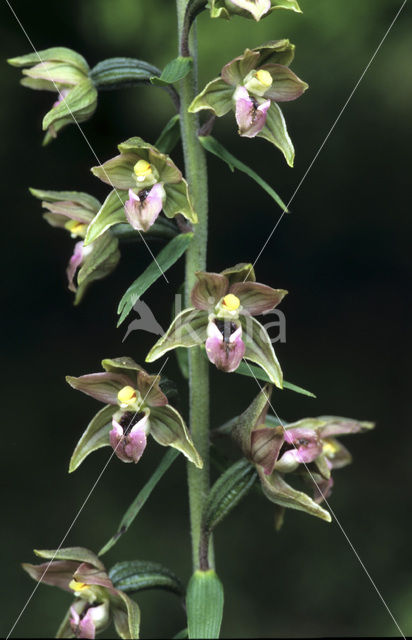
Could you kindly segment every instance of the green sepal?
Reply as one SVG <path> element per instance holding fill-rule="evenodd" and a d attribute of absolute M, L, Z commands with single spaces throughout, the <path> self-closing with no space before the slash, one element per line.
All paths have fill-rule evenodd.
<path fill-rule="evenodd" d="M 70 547 L 68 548 L 63 548 L 56 550 L 42 550 L 34 549 L 34 553 L 39 557 L 46 559 L 75 561 L 81 563 L 88 563 L 100 570 L 104 570 L 104 566 L 96 554 L 86 548 L 80 547 Z"/>
<path fill-rule="evenodd" d="M 192 308 L 187 308 L 180 313 L 174 320 L 165 334 L 157 341 L 148 354 L 146 358 L 146 362 L 151 362 L 157 359 L 163 355 L 168 351 L 177 347 L 183 347 L 188 348 L 200 345 L 206 341 L 207 337 L 208 314 L 206 311 L 202 311 Z"/>
<path fill-rule="evenodd" d="M 122 191 L 112 190 L 106 198 L 94 218 L 89 224 L 84 242 L 84 246 L 88 245 L 104 234 L 108 229 L 114 225 L 127 222 L 124 208 L 124 204 L 128 197 L 128 192 Z"/>
<path fill-rule="evenodd" d="M 171 118 L 165 126 L 155 143 L 155 147 L 161 152 L 165 154 L 170 154 L 180 139 L 181 135 L 180 130 L 180 116 L 177 114 Z"/>
<path fill-rule="evenodd" d="M 150 496 L 153 490 L 174 461 L 178 456 L 178 452 L 174 449 L 169 449 L 164 456 L 156 469 L 150 478 L 140 491 L 127 510 L 119 524 L 116 532 L 102 548 L 98 554 L 100 556 L 104 554 L 116 544 L 122 535 L 127 531 Z"/>
<path fill-rule="evenodd" d="M 251 316 L 240 315 L 240 320 L 242 327 L 242 336 L 245 346 L 245 351 L 244 358 L 256 363 L 267 373 L 271 382 L 281 389 L 283 388 L 283 374 L 271 343 L 270 338 L 265 328 L 256 319 Z"/>
<path fill-rule="evenodd" d="M 226 269 L 221 272 L 221 274 L 227 277 L 230 285 L 234 284 L 238 282 L 255 282 L 256 278 L 253 266 L 251 263 L 239 263 L 231 267 Z"/>
<path fill-rule="evenodd" d="M 216 139 L 211 136 L 204 137 L 200 136 L 199 141 L 206 150 L 215 155 L 228 164 L 229 167 L 233 172 L 235 168 L 244 173 L 254 180 L 262 189 L 266 191 L 275 202 L 279 205 L 283 212 L 288 213 L 288 210 L 286 205 L 280 197 L 268 183 L 264 180 L 252 169 L 236 158 L 221 145 Z"/>
<path fill-rule="evenodd" d="M 174 635 L 172 640 L 186 640 L 188 637 L 188 629 L 186 628 L 184 628 L 175 635 Z"/>
<path fill-rule="evenodd" d="M 306 494 L 300 491 L 294 489 L 284 481 L 281 475 L 275 471 L 269 476 L 264 473 L 262 469 L 258 469 L 262 490 L 264 494 L 271 502 L 284 507 L 302 511 L 319 518 L 327 522 L 331 522 L 331 514 L 316 503 Z"/>
<path fill-rule="evenodd" d="M 77 283 L 78 287 L 76 293 L 74 304 L 79 304 L 85 293 L 87 288 L 92 282 L 103 278 L 113 271 L 120 259 L 120 253 L 118 247 L 118 240 L 108 232 L 96 239 L 93 244 L 92 251 L 86 256 L 77 276 Z"/>
<path fill-rule="evenodd" d="M 121 609 L 116 601 L 116 606 L 112 608 L 113 612 L 113 620 L 116 631 L 123 640 L 134 640 L 139 638 L 140 628 L 140 609 L 136 602 L 135 602 L 124 593 L 119 590 L 115 600 L 122 602 L 123 607 Z"/>
<path fill-rule="evenodd" d="M 35 80 L 44 80 L 48 82 L 56 83 L 57 87 L 62 86 L 74 86 L 85 79 L 84 73 L 70 64 L 52 61 L 48 61 L 28 69 L 23 69 L 22 73 L 26 76 Z"/>
<path fill-rule="evenodd" d="M 64 63 L 68 63 L 81 70 L 85 74 L 87 74 L 89 70 L 89 66 L 83 56 L 68 48 L 64 47 L 54 47 L 21 56 L 8 59 L 7 62 L 11 65 L 17 67 L 23 67 L 36 65 L 43 62 L 54 61 Z"/>
<path fill-rule="evenodd" d="M 219 117 L 224 115 L 230 111 L 233 105 L 232 99 L 234 91 L 233 87 L 219 77 L 209 82 L 201 92 L 193 100 L 188 109 L 189 112 L 194 113 L 206 109 L 211 110 L 215 115 Z"/>
<path fill-rule="evenodd" d="M 80 205 L 94 214 L 98 212 L 101 206 L 100 202 L 95 198 L 87 193 L 74 191 L 66 191 L 44 190 L 29 188 L 30 194 L 41 200 L 48 202 L 73 202 Z"/>
<path fill-rule="evenodd" d="M 178 578 L 171 570 L 159 563 L 143 560 L 136 560 L 116 563 L 108 572 L 109 577 L 112 581 L 115 588 L 125 592 L 136 592 L 151 589 L 163 589 L 181 596 L 185 593 L 182 584 Z"/>
<path fill-rule="evenodd" d="M 264 423 L 270 402 L 272 390 L 271 385 L 265 385 L 244 412 L 235 419 L 230 421 L 231 427 L 231 435 L 240 447 L 247 458 L 251 460 L 251 434 L 253 429 L 260 423 Z"/>
<path fill-rule="evenodd" d="M 222 18 L 228 20 L 234 15 L 238 15 L 250 19 L 254 19 L 254 16 L 249 12 L 234 5 L 229 0 L 209 0 L 208 7 L 210 10 L 210 14 L 211 18 Z M 268 12 L 261 17 L 261 19 L 267 17 L 270 13 L 276 9 L 286 9 L 301 13 L 302 12 L 296 0 L 271 0 L 272 5 Z"/>
<path fill-rule="evenodd" d="M 67 611 L 55 635 L 55 639 L 60 639 L 71 638 L 75 637 L 70 623 L 71 615 L 71 606 Z"/>
<path fill-rule="evenodd" d="M 198 218 L 196 213 L 193 208 L 190 198 L 188 185 L 185 179 L 183 179 L 177 183 L 164 184 L 164 189 L 166 194 L 166 198 L 163 204 L 163 212 L 168 218 L 172 218 L 179 214 L 183 215 L 187 219 L 194 224 L 198 223 Z"/>
<path fill-rule="evenodd" d="M 91 80 L 85 79 L 70 90 L 66 97 L 62 101 L 61 103 L 51 109 L 43 118 L 42 127 L 44 131 L 52 127 L 57 131 L 67 124 L 74 122 L 80 123 L 89 119 L 95 111 L 97 106 L 97 91 Z"/>
<path fill-rule="evenodd" d="M 117 407 L 112 405 L 108 405 L 103 408 L 93 417 L 75 448 L 70 461 L 69 468 L 69 473 L 75 471 L 89 454 L 96 450 L 106 446 L 110 446 L 109 433 L 112 427 L 111 419 Z"/>
<path fill-rule="evenodd" d="M 257 135 L 269 141 L 281 150 L 289 166 L 293 168 L 295 154 L 294 147 L 287 130 L 285 119 L 279 106 L 275 102 L 271 102 L 267 115 L 265 124 L 262 129 Z"/>
<path fill-rule="evenodd" d="M 191 70 L 193 66 L 193 59 L 189 57 L 178 56 L 178 57 L 170 61 L 163 70 L 160 77 L 155 76 L 150 79 L 151 83 L 157 86 L 163 86 L 177 82 L 183 79 Z"/>
<path fill-rule="evenodd" d="M 220 629 L 223 616 L 224 593 L 222 584 L 214 570 L 208 570 L 206 571 L 196 570 L 192 576 L 189 582 L 187 590 L 186 603 L 188 626 L 188 637 L 191 639 L 214 639 L 219 638 Z"/>
<path fill-rule="evenodd" d="M 229 467 L 216 481 L 210 491 L 204 509 L 203 525 L 206 532 L 211 533 L 215 528 L 238 504 L 251 488 L 257 479 L 257 473 L 254 467 L 246 459 L 241 459 Z"/>
<path fill-rule="evenodd" d="M 136 154 L 129 152 L 131 153 L 122 153 L 108 160 L 102 164 L 92 167 L 91 170 L 92 174 L 103 182 L 115 189 L 127 191 L 130 188 L 135 188 L 136 184 L 133 178 L 133 167 L 137 160 Z"/>
<path fill-rule="evenodd" d="M 150 433 L 157 442 L 163 446 L 171 446 L 184 454 L 196 467 L 203 468 L 203 462 L 197 451 L 187 428 L 179 412 L 168 404 L 160 407 L 152 407 L 150 411 Z"/>
<path fill-rule="evenodd" d="M 142 159 L 146 160 L 155 167 L 158 172 L 160 182 L 169 183 L 178 183 L 182 178 L 182 174 L 168 155 L 162 153 L 151 144 L 144 141 L 142 138 L 135 136 L 119 144 L 118 149 L 123 154 L 132 153 Z M 140 184 L 144 185 L 144 181 Z M 135 160 L 133 164 L 137 161 Z"/>
<path fill-rule="evenodd" d="M 187 233 L 175 236 L 159 253 L 156 257 L 156 262 L 152 262 L 147 268 L 130 286 L 121 299 L 118 306 L 117 312 L 120 316 L 117 326 L 121 324 L 130 312 L 137 301 L 158 278 L 177 261 L 186 250 L 190 243 L 193 237 L 193 233 Z"/>

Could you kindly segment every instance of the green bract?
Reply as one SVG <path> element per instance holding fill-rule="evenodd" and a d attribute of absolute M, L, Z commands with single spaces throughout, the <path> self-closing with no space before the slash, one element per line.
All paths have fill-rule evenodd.
<path fill-rule="evenodd" d="M 86 61 L 81 55 L 70 49 L 63 47 L 55 47 L 38 52 L 9 59 L 8 62 L 13 66 L 20 67 L 24 76 L 20 83 L 29 88 L 56 92 L 58 96 L 51 109 L 43 118 L 43 130 L 47 131 L 44 141 L 45 145 L 57 135 L 58 131 L 71 122 L 80 123 L 89 119 L 93 114 L 97 105 L 97 91 L 89 75 L 89 67 Z"/>

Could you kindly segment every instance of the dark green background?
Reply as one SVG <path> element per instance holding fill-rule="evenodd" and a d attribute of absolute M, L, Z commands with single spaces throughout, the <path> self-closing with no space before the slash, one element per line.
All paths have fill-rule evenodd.
<path fill-rule="evenodd" d="M 274 393 L 275 408 L 286 421 L 327 413 L 377 421 L 376 431 L 344 441 L 354 454 L 354 465 L 336 473 L 331 504 L 345 532 L 299 512 L 289 512 L 279 535 L 273 530 L 273 505 L 251 494 L 215 535 L 218 572 L 225 586 L 224 637 L 275 636 L 398 635 L 398 631 L 350 546 L 354 546 L 405 634 L 412 633 L 410 454 L 412 442 L 410 423 L 410 265 L 412 64 L 411 7 L 406 6 L 293 202 L 291 216 L 285 216 L 256 266 L 258 280 L 290 291 L 281 307 L 287 317 L 287 342 L 276 349 L 287 379 L 315 391 L 316 401 L 287 391 Z M 30 46 L 5 1 L 0 8 L 2 268 L 3 328 L 2 434 L 5 487 L 2 500 L 2 635 L 7 633 L 35 586 L 19 567 L 20 561 L 32 561 L 32 548 L 56 548 L 107 460 L 108 449 L 95 453 L 72 477 L 67 475 L 68 462 L 75 443 L 99 405 L 68 388 L 63 377 L 99 370 L 100 358 L 129 354 L 141 363 L 154 338 L 135 332 L 123 346 L 124 328 L 116 329 L 116 308 L 120 295 L 151 260 L 141 245 L 126 247 L 120 266 L 110 278 L 93 286 L 80 308 L 73 308 L 63 273 L 73 244 L 70 238 L 42 221 L 39 204 L 28 195 L 27 186 L 49 189 L 84 189 L 103 199 L 108 189 L 88 172 L 96 160 L 76 127 L 67 127 L 52 145 L 42 149 L 41 117 L 50 106 L 51 95 L 19 87 L 19 71 L 6 65 L 5 58 L 30 52 Z M 300 100 L 283 106 L 297 154 L 294 170 L 287 167 L 280 153 L 263 140 L 239 139 L 232 115 L 218 122 L 214 133 L 234 154 L 253 167 L 286 198 L 290 197 L 401 4 L 398 0 L 302 0 L 303 16 L 280 10 L 258 24 L 248 20 L 211 21 L 206 13 L 199 20 L 200 84 L 217 75 L 222 65 L 244 50 L 270 39 L 289 37 L 298 47 L 293 69 L 311 86 Z M 94 0 L 30 3 L 11 0 L 36 49 L 63 44 L 81 52 L 92 65 L 106 57 L 125 55 L 146 59 L 161 67 L 177 53 L 173 0 Z M 239 261 L 254 261 L 281 211 L 244 175 L 230 173 L 224 164 L 210 156 L 210 270 L 220 270 Z M 165 562 L 186 581 L 191 573 L 184 461 L 179 457 L 126 537 L 106 556 L 108 566 L 119 560 L 139 558 Z M 100 94 L 97 114 L 82 128 L 101 161 L 115 155 L 115 144 L 135 134 L 153 142 L 173 110 L 167 95 L 155 87 Z M 138 466 L 112 461 L 64 543 L 98 549 L 114 531 L 121 516 L 164 452 L 153 440 Z M 13 634 L 25 637 L 52 636 L 70 600 L 65 593 L 41 585 L 28 606 Z M 141 594 L 142 637 L 172 636 L 185 625 L 183 610 L 173 595 L 155 592 Z M 253 380 L 212 371 L 212 427 L 242 411 L 258 390 Z M 183 278 L 183 263 L 169 271 L 170 286 L 160 279 L 144 297 L 163 326 L 168 324 L 173 295 Z M 180 380 L 173 356 L 167 364 L 167 376 Z"/>

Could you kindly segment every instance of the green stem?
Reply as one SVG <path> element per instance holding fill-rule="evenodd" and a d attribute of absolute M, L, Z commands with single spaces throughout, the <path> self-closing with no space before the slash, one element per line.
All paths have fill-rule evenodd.
<path fill-rule="evenodd" d="M 185 38 L 184 23 L 187 0 L 176 0 L 177 5 L 179 49 L 185 51 L 190 49 L 194 60 L 193 71 L 180 82 L 179 93 L 181 106 L 180 113 L 181 131 L 185 163 L 185 174 L 188 181 L 193 202 L 199 221 L 194 230 L 194 237 L 186 253 L 186 268 L 185 291 L 187 300 L 196 280 L 195 271 L 206 269 L 207 231 L 207 171 L 205 155 L 197 137 L 198 121 L 196 115 L 188 113 L 188 107 L 195 96 L 197 76 L 197 45 L 195 35 L 191 36 L 189 42 L 182 45 L 182 34 Z M 198 348 L 191 348 L 189 352 L 190 427 L 193 439 L 196 447 L 203 460 L 203 469 L 199 470 L 189 463 L 188 468 L 188 479 L 193 561 L 194 569 L 200 568 L 199 551 L 201 536 L 201 525 L 204 502 L 209 490 L 209 386 L 208 363 Z M 209 551 L 209 561 L 212 562 L 213 553 Z"/>

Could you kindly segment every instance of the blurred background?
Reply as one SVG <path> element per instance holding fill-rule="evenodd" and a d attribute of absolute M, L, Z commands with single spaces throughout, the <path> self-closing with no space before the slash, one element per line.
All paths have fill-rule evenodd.
<path fill-rule="evenodd" d="M 377 422 L 376 431 L 344 440 L 354 457 L 353 465 L 335 473 L 335 487 L 330 502 L 345 531 L 405 634 L 412 634 L 410 450 L 412 446 L 410 372 L 411 197 L 412 13 L 408 2 L 311 171 L 255 267 L 258 280 L 290 291 L 281 308 L 287 317 L 287 341 L 276 348 L 287 380 L 314 391 L 317 400 L 278 390 L 272 399 L 277 412 L 287 421 L 326 413 Z M 109 449 L 98 450 L 71 477 L 67 473 L 69 455 L 99 404 L 67 387 L 63 376 L 99 371 L 101 358 L 129 354 L 141 363 L 155 338 L 137 331 L 122 345 L 125 328 L 116 329 L 116 306 L 123 292 L 151 261 L 142 245 L 125 246 L 119 268 L 108 278 L 93 285 L 77 309 L 65 281 L 65 268 L 74 244 L 69 236 L 42 221 L 40 204 L 28 194 L 28 187 L 84 190 L 103 200 L 108 190 L 88 170 L 96 161 L 77 128 L 69 125 L 49 147 L 42 148 L 41 119 L 51 104 L 51 94 L 26 90 L 19 85 L 20 72 L 6 64 L 6 58 L 31 52 L 31 47 L 5 2 L 0 4 L 1 96 L 0 108 L 1 160 L 3 323 L 3 420 L 2 577 L 7 588 L 1 602 L 0 633 L 6 635 L 35 586 L 18 563 L 33 560 L 32 548 L 56 548 L 108 458 Z M 217 569 L 226 589 L 222 637 L 396 636 L 400 634 L 340 529 L 302 513 L 288 511 L 280 534 L 274 531 L 274 506 L 252 493 L 216 532 Z M 302 0 L 303 15 L 279 11 L 257 24 L 249 20 L 211 21 L 206 12 L 198 19 L 200 86 L 217 75 L 225 62 L 266 40 L 288 37 L 297 47 L 293 70 L 311 85 L 304 97 L 283 107 L 296 152 L 295 169 L 288 168 L 280 153 L 264 140 L 239 139 L 232 115 L 219 120 L 213 133 L 228 149 L 273 185 L 287 202 L 401 5 L 398 0 Z M 37 50 L 64 44 L 83 54 L 91 66 L 104 58 L 121 55 L 146 59 L 161 68 L 176 55 L 175 12 L 172 0 L 97 0 L 30 3 L 15 0 L 11 3 Z M 281 212 L 267 195 L 245 176 L 231 173 L 216 157 L 210 157 L 210 226 L 209 269 L 218 271 L 239 261 L 254 261 Z M 186 582 L 191 574 L 185 465 L 180 457 L 158 486 L 127 535 L 105 556 L 108 567 L 119 560 L 148 559 L 166 563 Z M 153 86 L 100 94 L 95 118 L 81 126 L 100 160 L 114 156 L 116 144 L 135 134 L 153 142 L 174 110 L 167 94 Z M 97 551 L 114 531 L 125 510 L 165 452 L 153 440 L 137 467 L 113 459 L 63 545 L 82 545 Z M 52 637 L 71 599 L 65 593 L 40 585 L 13 632 L 15 637 Z M 184 612 L 174 595 L 147 591 L 137 597 L 142 610 L 142 638 L 171 637 L 185 626 Z M 243 411 L 259 389 L 253 380 L 212 370 L 212 427 Z M 182 260 L 168 272 L 169 287 L 162 278 L 143 296 L 162 326 L 167 326 L 174 293 L 184 278 Z M 172 355 L 165 374 L 178 382 L 185 413 L 185 386 Z"/>

